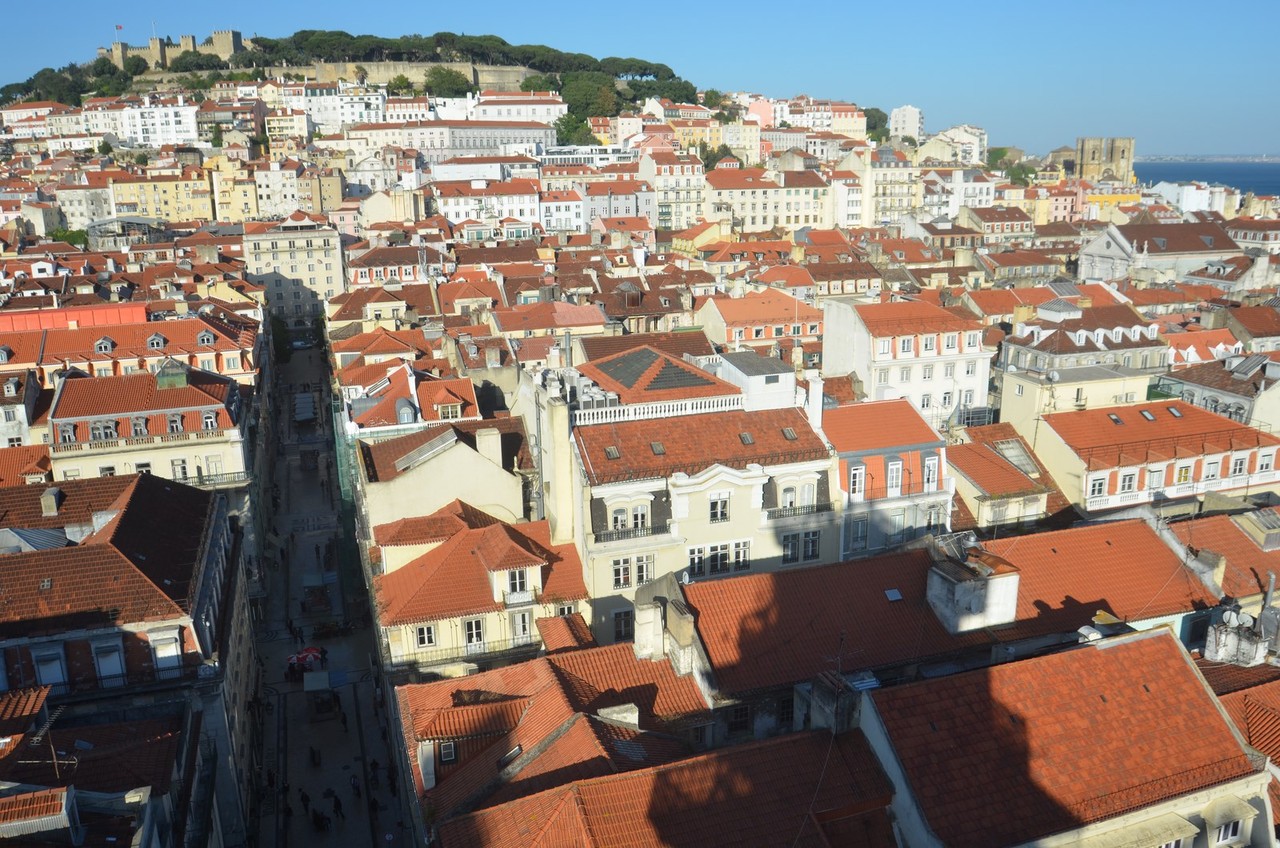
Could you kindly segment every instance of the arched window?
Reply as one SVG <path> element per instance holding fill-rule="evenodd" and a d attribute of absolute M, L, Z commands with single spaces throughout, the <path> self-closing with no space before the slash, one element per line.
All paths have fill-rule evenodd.
<path fill-rule="evenodd" d="M 135 437 L 140 437 L 148 435 L 147 419 L 144 417 L 134 417 L 131 423 L 131 434 Z"/>
<path fill-rule="evenodd" d="M 626 529 L 628 525 L 628 511 L 624 508 L 616 508 L 611 511 L 610 528 L 613 530 L 619 530 Z"/>
<path fill-rule="evenodd" d="M 782 489 L 780 505 L 784 508 L 791 508 L 797 506 L 797 489 L 793 486 L 789 486 Z"/>
<path fill-rule="evenodd" d="M 174 434 L 183 432 L 183 418 L 181 413 L 173 413 L 168 416 L 168 432 Z"/>
<path fill-rule="evenodd" d="M 217 429 L 217 416 L 215 412 L 207 411 L 202 414 L 202 428 L 205 430 L 213 430 Z"/>
<path fill-rule="evenodd" d="M 63 424 L 59 426 L 59 443 L 63 444 L 74 443 L 76 440 L 75 425 L 71 424 Z"/>

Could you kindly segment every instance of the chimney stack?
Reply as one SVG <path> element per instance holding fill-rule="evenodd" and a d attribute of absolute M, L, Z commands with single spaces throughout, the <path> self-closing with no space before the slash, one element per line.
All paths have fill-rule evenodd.
<path fill-rule="evenodd" d="M 43 492 L 41 496 L 41 511 L 43 517 L 52 517 L 57 516 L 62 496 L 61 488 L 55 487 L 50 487 Z"/>

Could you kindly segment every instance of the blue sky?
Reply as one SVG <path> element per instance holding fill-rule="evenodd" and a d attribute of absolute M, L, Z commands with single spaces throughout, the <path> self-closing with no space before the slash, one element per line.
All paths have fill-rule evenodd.
<path fill-rule="evenodd" d="M 363 5 L 317 0 L 302 5 L 225 0 L 216 4 L 158 4 L 148 11 L 137 5 L 77 4 L 73 14 L 59 17 L 56 38 L 40 23 L 27 38 L 10 38 L 0 58 L 0 82 L 23 80 L 42 67 L 92 59 L 96 47 L 115 39 L 117 23 L 130 43 L 145 43 L 154 25 L 160 35 L 194 34 L 199 38 L 224 27 L 278 38 L 300 29 L 341 29 L 389 36 L 440 31 L 498 35 L 513 43 L 541 43 L 567 51 L 638 57 L 665 63 L 698 86 L 785 96 L 801 92 L 886 109 L 908 102 L 924 109 L 929 132 L 963 121 L 987 128 L 992 145 L 1015 145 L 1039 154 L 1084 135 L 1135 135 L 1138 153 L 1280 153 L 1280 101 L 1268 38 L 1280 22 L 1280 4 L 1270 0 L 1243 0 L 1221 7 L 1177 0 L 1081 0 L 1067 5 L 1017 4 L 847 2 L 696 4 L 657 0 L 643 5 L 566 2 L 533 6 L 508 2 L 407 4 L 362 14 Z M 9 14 L 9 26 L 20 26 L 20 11 Z"/>

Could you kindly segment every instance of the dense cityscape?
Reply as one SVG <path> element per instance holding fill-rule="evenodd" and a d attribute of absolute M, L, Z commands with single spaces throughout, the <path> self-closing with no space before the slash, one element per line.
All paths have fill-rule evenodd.
<path fill-rule="evenodd" d="M 1142 138 L 1080 135 L 1051 150 L 1024 150 L 972 123 L 935 127 L 920 107 L 700 88 L 663 64 L 448 33 L 384 38 L 313 29 L 273 39 L 229 30 L 89 48 L 83 61 L 0 86 L 0 838 L 7 844 L 211 848 L 286 846 L 1049 846 L 1183 848 L 1280 845 L 1280 608 L 1274 597 L 1280 535 L 1280 194 L 1213 180 L 1143 178 Z"/>

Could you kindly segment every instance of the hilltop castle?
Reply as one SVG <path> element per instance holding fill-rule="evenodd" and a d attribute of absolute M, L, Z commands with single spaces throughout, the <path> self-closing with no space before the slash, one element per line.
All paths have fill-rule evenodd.
<path fill-rule="evenodd" d="M 122 68 L 126 59 L 131 56 L 139 56 L 146 60 L 152 69 L 166 69 L 172 59 L 187 51 L 213 55 L 225 61 L 233 55 L 251 48 L 253 42 L 244 40 L 240 32 L 233 30 L 214 31 L 205 43 L 197 43 L 194 35 L 182 35 L 176 44 L 168 37 L 152 37 L 146 46 L 130 45 L 124 42 L 115 42 L 108 48 L 99 47 L 97 53 L 98 57 L 108 57 L 118 67 Z"/>

